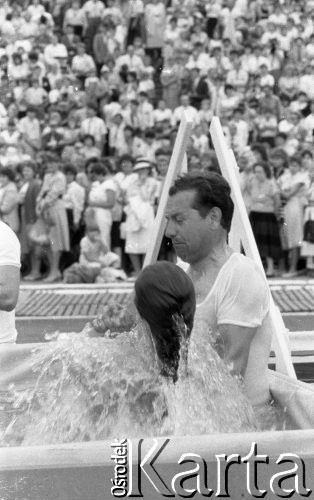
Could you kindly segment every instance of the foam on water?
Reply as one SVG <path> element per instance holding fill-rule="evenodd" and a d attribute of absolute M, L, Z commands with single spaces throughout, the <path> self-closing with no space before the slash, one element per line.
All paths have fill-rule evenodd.
<path fill-rule="evenodd" d="M 264 427 L 243 393 L 240 381 L 230 375 L 223 361 L 209 344 L 199 349 L 197 343 L 187 341 L 183 324 L 178 379 L 176 383 L 160 375 L 160 366 L 148 325 L 142 321 L 131 332 L 121 333 L 114 338 L 90 338 L 84 334 L 63 334 L 55 340 L 34 351 L 33 368 L 38 374 L 36 386 L 30 390 L 15 392 L 13 387 L 10 394 L 11 404 L 9 419 L 0 439 L 1 446 L 36 445 L 97 440 L 120 436 L 133 437 L 206 434 L 224 432 L 241 432 L 258 430 Z M 268 428 L 275 428 L 276 424 L 271 411 L 267 410 Z M 265 412 L 261 418 L 265 421 Z"/>

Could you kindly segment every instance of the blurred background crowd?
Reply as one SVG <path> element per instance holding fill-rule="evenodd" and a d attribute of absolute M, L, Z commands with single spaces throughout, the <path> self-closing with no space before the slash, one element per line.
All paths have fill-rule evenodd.
<path fill-rule="evenodd" d="M 291 277 L 301 272 L 314 273 L 314 0 L 0 0 L 0 216 L 18 235 L 22 244 L 23 276 L 27 280 L 78 282 L 106 282 L 137 275 L 141 268 L 182 112 L 188 109 L 194 118 L 194 125 L 187 151 L 188 171 L 219 171 L 209 134 L 209 125 L 214 114 L 220 117 L 228 144 L 234 150 L 240 170 L 240 183 L 254 233 L 268 276 L 280 275 Z M 174 256 L 170 241 L 164 238 L 160 258 L 172 260 Z"/>

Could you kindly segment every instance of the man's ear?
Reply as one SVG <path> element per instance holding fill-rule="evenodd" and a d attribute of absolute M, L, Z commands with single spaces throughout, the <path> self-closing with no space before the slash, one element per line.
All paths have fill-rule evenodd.
<path fill-rule="evenodd" d="M 219 207 L 214 207 L 209 211 L 208 216 L 207 216 L 211 225 L 212 229 L 215 229 L 219 227 L 221 222 L 222 217 L 222 213 Z"/>

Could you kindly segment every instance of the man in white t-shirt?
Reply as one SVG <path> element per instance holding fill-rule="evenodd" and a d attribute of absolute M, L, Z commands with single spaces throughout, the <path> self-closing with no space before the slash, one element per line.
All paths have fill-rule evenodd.
<path fill-rule="evenodd" d="M 178 257 L 189 265 L 186 271 L 192 280 L 195 287 L 197 303 L 195 327 L 190 340 L 200 347 L 205 343 L 210 342 L 223 358 L 232 374 L 243 376 L 246 394 L 254 405 L 266 404 L 270 398 L 268 376 L 268 362 L 271 346 L 271 330 L 269 326 L 269 309 L 270 293 L 265 276 L 254 261 L 234 251 L 227 243 L 227 236 L 230 229 L 233 212 L 233 204 L 228 183 L 221 175 L 214 173 L 207 174 L 189 174 L 178 179 L 170 190 L 170 196 L 166 212 L 167 223 L 166 234 L 172 241 Z"/>
<path fill-rule="evenodd" d="M 0 343 L 6 343 L 15 342 L 17 335 L 15 324 L 15 309 L 18 299 L 20 279 L 20 244 L 18 238 L 10 227 L 0 220 Z"/>

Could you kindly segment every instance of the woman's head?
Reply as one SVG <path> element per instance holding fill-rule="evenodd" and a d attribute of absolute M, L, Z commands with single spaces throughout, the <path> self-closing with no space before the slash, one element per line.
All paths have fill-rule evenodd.
<path fill-rule="evenodd" d="M 8 167 L 4 167 L 0 168 L 0 184 L 1 186 L 5 186 L 11 182 L 14 182 L 15 178 L 15 174 L 12 169 L 11 169 Z"/>
<path fill-rule="evenodd" d="M 60 159 L 57 154 L 48 152 L 50 153 L 47 153 L 45 158 L 46 168 L 46 172 L 48 173 L 52 173 L 52 174 L 57 172 L 59 168 L 60 164 Z"/>
<path fill-rule="evenodd" d="M 194 316 L 196 307 L 195 290 L 192 282 L 183 270 L 170 262 L 162 261 L 152 265 L 147 266 L 140 274 L 135 283 L 135 305 L 141 317 L 146 320 L 150 327 L 156 348 L 157 354 L 163 366 L 162 374 L 171 377 L 176 381 L 179 362 L 180 342 L 180 334 L 176 325 L 176 319 L 179 318 L 183 320 L 186 326 L 187 336 L 189 337 L 193 326 Z"/>
<path fill-rule="evenodd" d="M 270 167 L 268 163 L 263 161 L 262 161 L 255 163 L 255 165 L 253 166 L 253 170 L 256 176 L 259 180 L 263 180 L 267 178 L 271 178 L 271 171 Z"/>
<path fill-rule="evenodd" d="M 34 163 L 28 162 L 22 165 L 22 174 L 23 178 L 25 181 L 29 181 L 33 179 L 35 177 L 36 173 L 36 166 Z"/>
<path fill-rule="evenodd" d="M 295 155 L 291 157 L 289 161 L 289 168 L 292 174 L 298 173 L 301 168 L 301 159 L 299 156 Z"/>

